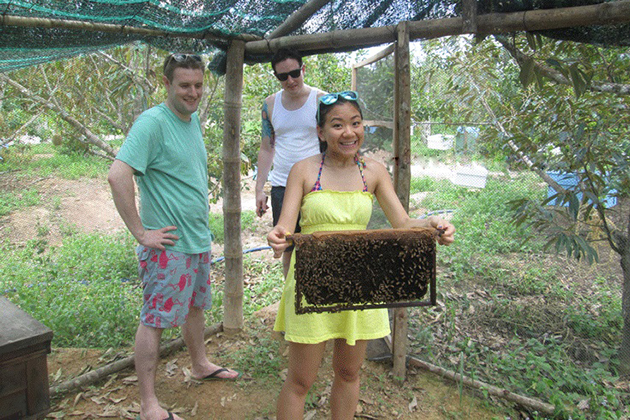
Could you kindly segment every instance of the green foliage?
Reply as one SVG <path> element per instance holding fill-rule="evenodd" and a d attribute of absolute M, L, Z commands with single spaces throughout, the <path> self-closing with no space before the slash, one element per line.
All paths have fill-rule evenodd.
<path fill-rule="evenodd" d="M 619 341 L 622 327 L 621 302 L 618 292 L 612 290 L 608 282 L 601 280 L 591 283 L 588 294 L 559 280 L 564 276 L 565 264 L 553 262 L 553 257 L 543 252 L 543 240 L 531 240 L 526 247 L 521 240 L 526 232 L 509 224 L 514 214 L 507 202 L 521 196 L 543 196 L 545 191 L 534 176 L 526 175 L 509 182 L 489 178 L 485 190 L 469 190 L 454 186 L 449 181 L 418 178 L 412 179 L 412 190 L 430 191 L 422 205 L 426 207 L 455 209 L 452 221 L 458 229 L 456 244 L 439 249 L 438 300 L 446 305 L 428 319 L 441 319 L 429 327 L 420 319 L 410 318 L 414 352 L 440 363 L 447 368 L 520 394 L 533 396 L 556 405 L 558 416 L 577 419 L 621 419 L 629 397 L 611 385 L 617 381 L 614 343 Z M 495 343 L 495 334 L 513 340 L 489 349 L 487 343 Z M 589 406 L 582 411 L 572 410 L 579 404 Z M 459 330 L 470 321 L 469 329 Z M 542 419 L 546 417 L 534 414 L 533 418 Z M 482 325 L 488 328 L 479 332 Z"/>
<path fill-rule="evenodd" d="M 34 176 L 47 177 L 52 176 L 74 180 L 82 178 L 94 178 L 101 177 L 109 171 L 110 162 L 94 156 L 88 156 L 74 153 L 68 154 L 62 154 L 49 143 L 23 146 L 19 147 L 11 147 L 11 154 L 7 155 L 0 167 L 4 170 L 8 170 L 19 171 L 29 173 Z"/>
<path fill-rule="evenodd" d="M 224 221 L 222 213 L 209 213 L 209 227 L 213 235 L 213 242 L 220 244 L 224 243 Z M 254 224 L 256 220 L 255 212 L 251 211 L 243 211 L 241 214 L 241 229 L 246 230 L 250 229 Z"/>
<path fill-rule="evenodd" d="M 280 263 L 271 264 L 267 261 L 259 259 L 253 254 L 246 254 L 244 257 L 244 281 L 248 286 L 244 291 L 244 301 L 247 302 L 244 308 L 244 312 L 245 316 L 250 316 L 255 312 L 280 300 L 284 283 L 284 278 Z"/>
<path fill-rule="evenodd" d="M 110 237 L 95 234 L 70 236 L 64 240 L 62 246 L 43 251 L 39 243 L 31 240 L 23 249 L 3 247 L 2 252 L 4 257 L 0 263 L 0 288 L 9 299 L 54 331 L 53 345 L 61 347 L 122 347 L 130 344 L 137 326 L 141 296 L 138 284 L 130 280 L 137 272 L 135 256 L 132 251 L 134 242 L 130 235 Z"/>
<path fill-rule="evenodd" d="M 439 51 L 446 54 L 428 55 L 425 69 L 419 75 L 420 85 L 433 88 L 422 100 L 433 97 L 433 91 L 437 93 L 434 103 L 421 106 L 432 111 L 423 117 L 435 120 L 437 114 L 445 121 L 449 114 L 492 123 L 481 130 L 480 141 L 484 155 L 496 157 L 500 151 L 510 157 L 515 147 L 539 168 L 577 174 L 581 182 L 574 188 L 560 194 L 557 200 L 569 206 L 553 209 L 547 208 L 544 195 L 515 199 L 511 204 L 517 220 L 516 228 L 525 227 L 529 233 L 543 233 L 547 238 L 547 247 L 590 262 L 597 261 L 597 255 L 589 240 L 580 234 L 580 226 L 592 224 L 592 220 L 608 221 L 610 213 L 601 203 L 606 196 L 627 197 L 630 192 L 629 134 L 628 114 L 620 111 L 628 108 L 628 96 L 605 93 L 606 89 L 591 89 L 594 85 L 607 86 L 612 82 L 627 87 L 630 61 L 624 49 L 603 49 L 592 45 L 555 41 L 532 35 L 509 39 L 500 37 L 474 44 L 461 41 L 443 40 L 427 47 L 428 51 Z M 618 241 L 617 228 L 608 223 L 603 225 L 603 235 L 616 252 L 622 253 L 628 242 Z M 439 75 L 440 63 L 447 65 L 454 76 L 445 82 L 430 85 L 427 76 Z M 507 49 L 497 47 L 501 42 Z M 541 65 L 547 66 L 548 70 L 543 71 Z M 548 74 L 554 74 L 551 83 Z M 517 63 L 511 56 L 518 57 Z"/>
<path fill-rule="evenodd" d="M 328 92 L 338 92 L 351 89 L 351 63 L 347 54 L 325 54 L 320 55 L 306 57 L 304 61 L 306 68 L 306 83 L 319 89 Z"/>
<path fill-rule="evenodd" d="M 506 378 L 510 389 L 523 394 L 536 394 L 555 405 L 559 415 L 576 419 L 620 419 L 624 402 L 622 396 L 607 386 L 607 382 L 616 380 L 604 365 L 596 364 L 593 369 L 586 369 L 565 361 L 570 357 L 564 344 L 555 338 L 551 337 L 543 340 L 531 339 L 522 344 L 516 342 L 510 343 L 510 350 L 502 354 L 491 353 L 487 361 L 497 368 L 496 372 L 497 378 Z M 582 412 L 572 409 L 583 401 L 588 402 L 588 411 Z M 517 371 L 522 373 L 517 376 L 513 373 Z"/>
<path fill-rule="evenodd" d="M 3 216 L 15 210 L 22 209 L 26 207 L 36 205 L 40 203 L 40 198 L 36 189 L 28 189 L 17 192 L 12 192 L 0 191 L 0 216 Z"/>
<path fill-rule="evenodd" d="M 280 355 L 280 341 L 271 337 L 267 331 L 250 331 L 247 345 L 225 354 L 225 356 L 233 360 L 232 364 L 236 369 L 250 373 L 255 380 L 271 380 L 275 382 L 274 387 L 281 384 L 281 380 L 277 373 L 282 370 L 283 364 L 283 359 Z"/>

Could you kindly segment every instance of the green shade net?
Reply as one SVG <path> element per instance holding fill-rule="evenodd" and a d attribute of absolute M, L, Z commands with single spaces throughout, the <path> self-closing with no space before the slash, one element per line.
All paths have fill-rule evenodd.
<path fill-rule="evenodd" d="M 0 0 L 0 73 L 6 71 L 92 52 L 137 41 L 144 42 L 164 50 L 209 53 L 217 49 L 225 51 L 233 38 L 243 35 L 262 38 L 270 33 L 305 4 L 303 0 L 57 0 Z M 333 0 L 308 19 L 290 35 L 323 33 L 328 31 L 394 25 L 401 21 L 445 18 L 460 16 L 461 3 L 449 0 Z M 543 34 L 556 38 L 611 45 L 630 45 L 629 25 L 618 25 L 613 27 L 593 27 L 551 31 Z M 601 3 L 601 1 L 494 1 L 478 1 L 478 13 L 532 10 Z M 52 27 L 47 20 L 61 20 L 112 25 L 109 31 Z M 164 34 L 129 34 L 123 29 L 131 27 L 160 31 Z M 28 22 L 19 26 L 9 25 L 5 17 L 27 18 Z M 246 57 L 247 62 L 266 61 L 270 57 Z M 214 65 L 220 73 L 225 61 L 219 57 Z"/>

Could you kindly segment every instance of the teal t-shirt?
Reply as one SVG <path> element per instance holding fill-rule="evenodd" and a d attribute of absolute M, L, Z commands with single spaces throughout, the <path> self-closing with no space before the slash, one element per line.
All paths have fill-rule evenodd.
<path fill-rule="evenodd" d="M 175 245 L 166 247 L 175 251 L 191 254 L 209 251 L 211 244 L 211 235 L 208 225 L 209 204 L 208 191 L 207 156 L 203 140 L 199 118 L 197 113 L 192 114 L 190 122 L 182 121 L 163 103 L 144 112 L 137 118 L 116 158 L 126 163 L 135 170 L 136 181 L 140 191 L 140 216 L 145 229 L 153 230 L 173 225 L 178 229 L 173 232 L 180 237 Z"/>

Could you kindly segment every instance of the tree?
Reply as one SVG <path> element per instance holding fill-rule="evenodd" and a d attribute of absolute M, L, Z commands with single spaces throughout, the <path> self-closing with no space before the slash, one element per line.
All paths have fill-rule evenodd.
<path fill-rule="evenodd" d="M 517 224 L 527 223 L 548 237 L 548 245 L 578 259 L 585 259 L 592 263 L 599 258 L 594 244 L 604 240 L 619 257 L 623 275 L 622 305 L 623 331 L 618 355 L 620 374 L 630 373 L 630 210 L 627 205 L 630 192 L 630 118 L 628 114 L 630 85 L 628 77 L 630 58 L 625 50 L 612 48 L 606 49 L 590 45 L 546 40 L 540 37 L 521 36 L 511 38 L 499 37 L 486 40 L 469 51 L 477 57 L 484 56 L 486 52 L 504 48 L 519 67 L 518 78 L 522 85 L 517 95 L 503 95 L 490 108 L 494 128 L 484 134 L 512 145 L 531 161 L 532 168 L 540 172 L 554 170 L 574 176 L 578 181 L 575 187 L 563 188 L 554 184 L 557 195 L 541 201 L 526 199 L 514 203 Z M 468 97 L 467 105 L 486 100 L 489 90 L 480 89 L 487 74 L 486 69 L 495 69 L 495 64 L 486 62 L 471 69 L 470 60 L 460 62 L 458 75 L 465 71 L 471 82 L 468 86 L 476 86 L 477 97 Z M 624 206 L 608 208 L 606 197 L 617 198 Z M 556 207 L 547 205 L 553 199 L 558 199 Z"/>
<path fill-rule="evenodd" d="M 127 133 L 137 115 L 152 102 L 152 96 L 157 90 L 154 72 L 144 70 L 150 68 L 147 64 L 156 60 L 155 52 L 148 48 L 143 48 L 138 45 L 114 49 L 106 53 L 96 53 L 73 59 L 51 63 L 17 71 L 10 74 L 0 74 L 0 78 L 12 91 L 16 100 L 31 113 L 38 113 L 44 116 L 53 140 L 71 150 L 95 154 L 111 159 L 115 157 L 115 150 L 103 139 L 106 135 Z M 66 124 L 60 124 L 55 121 L 62 121 Z"/>

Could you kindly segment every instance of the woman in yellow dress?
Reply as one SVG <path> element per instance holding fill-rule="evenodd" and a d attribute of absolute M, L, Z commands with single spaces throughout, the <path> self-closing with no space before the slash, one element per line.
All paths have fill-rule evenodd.
<path fill-rule="evenodd" d="M 358 153 L 364 139 L 363 119 L 356 91 L 346 91 L 322 96 L 319 101 L 317 116 L 317 130 L 324 152 L 296 163 L 290 171 L 281 215 L 278 223 L 268 235 L 268 241 L 274 250 L 274 255 L 277 259 L 290 244 L 286 241 L 287 227 L 295 226 L 299 211 L 303 235 L 321 231 L 366 229 L 372 210 L 373 196 L 377 199 L 388 220 L 394 228 L 432 227 L 443 232 L 438 238 L 438 243 L 445 245 L 452 243 L 455 227 L 441 218 L 411 219 L 397 197 L 389 174 L 383 165 Z M 333 361 L 334 378 L 330 395 L 332 420 L 353 419 L 359 397 L 359 371 L 365 357 L 367 340 L 382 338 L 390 333 L 387 309 L 379 309 L 296 315 L 295 310 L 294 252 L 285 285 L 274 328 L 285 333 L 285 338 L 289 343 L 289 362 L 288 373 L 277 402 L 277 420 L 302 420 L 306 395 L 316 379 L 327 341 L 334 340 Z"/>

